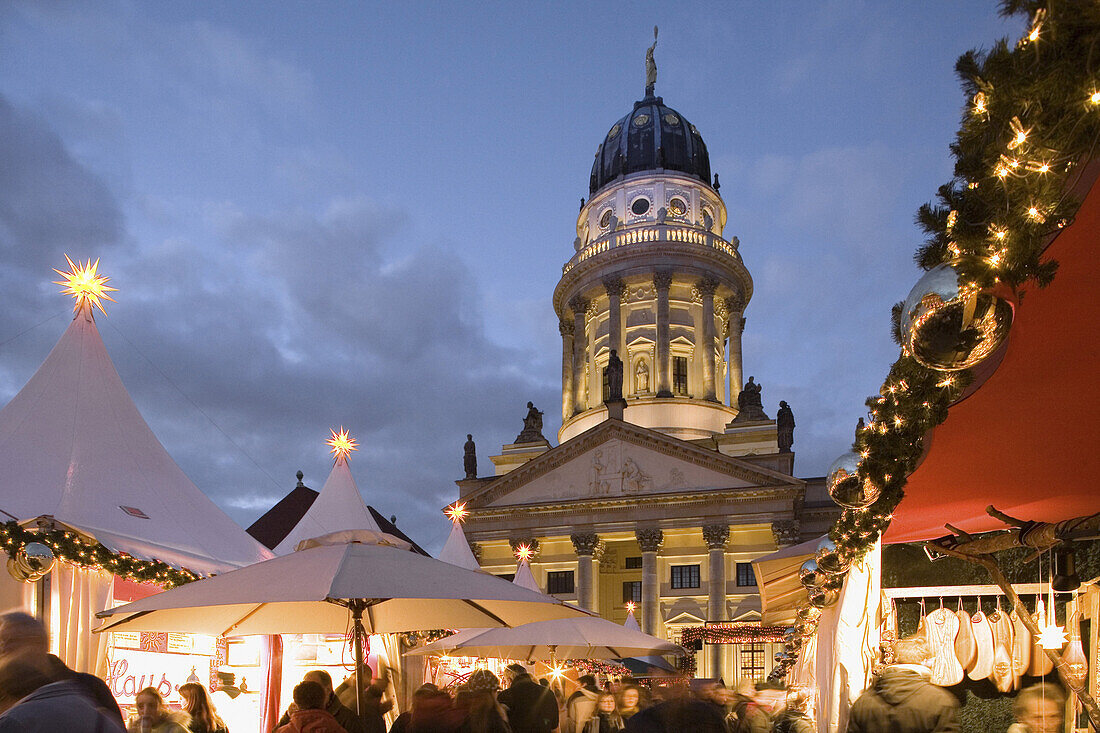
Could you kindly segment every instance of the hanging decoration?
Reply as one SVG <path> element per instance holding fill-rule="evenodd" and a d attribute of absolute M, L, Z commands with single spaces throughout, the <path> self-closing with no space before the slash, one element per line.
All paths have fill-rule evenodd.
<path fill-rule="evenodd" d="M 996 351 L 1007 339 L 1014 311 L 1009 301 L 969 280 L 957 260 L 933 267 L 915 285 L 903 305 L 901 325 L 905 346 L 917 362 L 931 369 L 947 371 L 957 371 L 975 366 Z"/>
<path fill-rule="evenodd" d="M 863 509 L 876 501 L 881 491 L 874 483 L 861 479 L 858 472 L 860 459 L 859 455 L 853 452 L 847 452 L 836 459 L 830 467 L 826 479 L 827 490 L 831 498 L 839 505 L 846 508 Z"/>
<path fill-rule="evenodd" d="M 823 586 L 827 579 L 827 575 L 820 570 L 815 559 L 807 559 L 800 567 L 798 572 L 800 581 L 807 589 L 819 588 Z"/>
<path fill-rule="evenodd" d="M 9 557 L 7 565 L 9 573 L 17 580 L 24 582 L 33 582 L 50 572 L 55 563 L 55 556 L 52 550 L 44 544 L 37 542 L 29 542 L 22 547 L 13 555 Z"/>
<path fill-rule="evenodd" d="M 46 547 L 56 558 L 77 566 L 87 568 L 101 568 L 117 576 L 136 581 L 155 583 L 166 588 L 174 587 L 198 579 L 199 575 L 187 569 L 178 569 L 158 560 L 143 560 L 121 553 L 116 553 L 98 542 L 85 540 L 71 531 L 60 529 L 41 529 L 29 530 L 22 527 L 14 520 L 0 525 L 0 545 L 18 564 L 20 555 L 29 544 L 36 544 Z M 35 548 L 32 552 L 41 554 L 41 550 Z"/>

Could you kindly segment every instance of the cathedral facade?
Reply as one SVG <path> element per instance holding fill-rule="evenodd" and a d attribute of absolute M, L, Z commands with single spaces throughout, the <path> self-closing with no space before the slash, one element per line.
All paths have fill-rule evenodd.
<path fill-rule="evenodd" d="M 506 576 L 516 571 L 515 551 L 524 546 L 534 553 L 529 565 L 543 590 L 621 623 L 636 606 L 643 631 L 692 646 L 698 676 L 734 679 L 765 677 L 781 642 L 760 624 L 760 604 L 751 560 L 826 532 L 839 511 L 825 493 L 823 480 L 794 477 L 793 416 L 784 402 L 767 415 L 760 385 L 742 375 L 741 336 L 753 285 L 736 237 L 727 235 L 727 213 L 704 141 L 694 125 L 654 94 L 650 83 L 642 100 L 608 129 L 598 147 L 590 178 L 590 195 L 580 209 L 573 248 L 552 298 L 562 338 L 561 426 L 556 447 L 541 434 L 541 414 L 530 403 L 523 433 L 492 458 L 495 475 L 459 480 L 459 498 L 469 513 L 464 529 L 484 570 Z"/>

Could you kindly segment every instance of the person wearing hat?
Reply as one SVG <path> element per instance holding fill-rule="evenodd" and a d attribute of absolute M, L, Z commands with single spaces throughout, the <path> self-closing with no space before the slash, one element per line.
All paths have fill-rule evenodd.
<path fill-rule="evenodd" d="M 499 694 L 498 699 L 507 709 L 509 723 L 514 733 L 550 733 L 558 727 L 559 717 L 556 697 L 550 689 L 537 683 L 522 665 L 514 663 L 505 669 L 506 678 L 510 679 L 510 686 Z"/>
<path fill-rule="evenodd" d="M 512 733 L 507 713 L 497 700 L 496 695 L 500 682 L 496 675 L 486 669 L 477 669 L 471 674 L 466 682 L 460 686 L 455 702 L 457 707 L 464 711 L 465 718 L 458 729 L 458 733 Z"/>

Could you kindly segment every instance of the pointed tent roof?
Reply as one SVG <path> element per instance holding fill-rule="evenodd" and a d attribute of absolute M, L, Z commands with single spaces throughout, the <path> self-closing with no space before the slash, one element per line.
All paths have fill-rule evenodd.
<path fill-rule="evenodd" d="M 540 592 L 542 591 L 534 577 L 528 562 L 524 560 L 520 560 L 518 564 L 513 583 L 521 587 Z"/>
<path fill-rule="evenodd" d="M 340 456 L 336 461 L 319 495 L 299 521 L 275 548 L 275 553 L 281 555 L 292 552 L 300 541 L 339 531 L 364 529 L 384 533 L 364 501 L 350 470 L 346 457 Z"/>
<path fill-rule="evenodd" d="M 480 566 L 473 553 L 466 538 L 460 521 L 453 521 L 452 529 L 444 546 L 437 559 L 471 570 L 481 570 Z"/>
<path fill-rule="evenodd" d="M 0 470 L 6 479 L 0 491 L 0 511 L 21 521 L 47 515 L 90 535 L 110 549 L 146 559 L 155 559 L 199 573 L 219 572 L 266 559 L 272 556 L 189 480 L 151 431 L 121 381 L 88 308 L 81 308 L 46 360 L 19 393 L 0 412 Z"/>
<path fill-rule="evenodd" d="M 623 625 L 625 627 L 633 630 L 640 631 L 640 625 L 634 614 L 633 607 L 628 609 L 627 617 Z"/>

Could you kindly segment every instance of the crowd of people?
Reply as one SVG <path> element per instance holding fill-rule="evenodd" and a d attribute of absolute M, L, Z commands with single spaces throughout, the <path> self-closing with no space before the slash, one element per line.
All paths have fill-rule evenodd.
<path fill-rule="evenodd" d="M 712 679 L 646 687 L 629 678 L 599 684 L 593 675 L 582 675 L 570 695 L 545 678 L 536 680 L 523 665 L 513 664 L 505 669 L 503 682 L 489 669 L 477 669 L 452 693 L 427 683 L 413 693 L 410 708 L 397 716 L 388 733 L 716 733 L 814 733 L 813 697 L 808 690 L 789 690 L 776 681 L 743 682 L 733 690 Z M 71 670 L 48 651 L 47 632 L 40 622 L 23 612 L 0 613 L 0 733 L 62 732 L 67 733 L 230 733 L 204 686 L 188 682 L 179 688 L 182 710 L 169 709 L 158 689 L 150 687 L 136 693 L 136 713 L 125 723 L 120 709 L 101 678 Z M 854 703 L 848 713 L 847 733 L 954 733 L 958 730 L 956 697 L 930 682 L 931 653 L 923 636 L 896 641 L 893 660 Z M 331 676 L 323 670 L 311 670 L 293 690 L 293 699 L 274 733 L 386 733 L 385 715 L 393 704 L 385 699 L 386 676 L 368 681 L 357 691 L 354 675 L 334 689 Z M 1058 686 L 1040 683 L 1019 691 L 1014 703 L 1016 721 L 1007 733 L 1058 733 L 1062 730 L 1065 695 Z"/>

